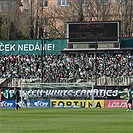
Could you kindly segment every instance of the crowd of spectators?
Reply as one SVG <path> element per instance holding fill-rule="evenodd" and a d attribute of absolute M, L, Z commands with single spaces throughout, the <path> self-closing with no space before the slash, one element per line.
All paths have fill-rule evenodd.
<path fill-rule="evenodd" d="M 82 54 L 69 55 L 71 54 L 51 55 L 46 55 L 42 57 L 41 55 L 27 55 L 29 54 L 23 55 L 16 55 L 0 56 L 0 78 L 12 78 L 33 79 L 43 79 L 43 83 L 49 80 L 51 82 L 58 82 L 59 79 L 74 79 L 74 81 L 77 81 L 77 79 L 83 79 L 95 77 L 98 78 L 103 76 L 110 77 L 114 77 L 123 76 L 132 77 L 133 73 L 133 55 L 129 53 L 127 54 L 119 54 L 111 55 L 109 54 L 97 55 L 97 59 L 93 54 L 86 54 L 80 53 Z"/>

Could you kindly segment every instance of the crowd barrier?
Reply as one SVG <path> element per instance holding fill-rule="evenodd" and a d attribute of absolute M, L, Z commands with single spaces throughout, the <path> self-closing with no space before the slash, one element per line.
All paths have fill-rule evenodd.
<path fill-rule="evenodd" d="M 130 86 L 124 87 L 126 86 L 109 86 L 105 88 L 106 87 L 96 87 L 92 88 L 91 86 L 66 86 L 60 87 L 62 86 L 58 86 L 51 88 L 52 86 L 43 87 L 37 88 L 34 86 L 35 87 L 27 88 L 18 88 L 20 92 L 20 101 L 19 103 L 22 108 L 25 108 L 26 106 L 23 99 L 24 99 L 24 93 L 26 92 L 28 97 L 27 102 L 27 106 L 28 108 L 37 107 L 52 107 L 50 108 L 56 107 L 54 108 L 61 107 L 69 107 L 88 108 L 125 108 L 127 107 L 126 102 L 126 96 L 127 92 L 124 91 Z M 4 88 L 1 88 L 1 94 L 2 94 L 0 98 L 0 107 L 3 108 L 14 108 L 15 106 L 14 88 L 8 87 Z M 132 96 L 133 94 L 133 88 L 132 91 Z"/>
<path fill-rule="evenodd" d="M 133 78 L 131 77 L 124 76 L 110 77 L 103 76 L 98 78 L 97 77 L 97 81 L 96 78 L 94 77 L 89 77 L 80 79 L 80 78 L 75 79 L 73 78 L 60 78 L 55 80 L 55 83 L 74 83 L 74 82 L 78 83 L 83 82 L 87 83 L 94 82 L 96 81 L 97 85 L 100 86 L 104 86 L 102 85 L 108 86 L 112 86 L 110 85 L 114 86 L 117 85 L 122 86 L 126 86 L 133 82 Z M 34 82 L 38 83 L 36 82 L 41 83 L 42 81 L 42 79 L 38 78 L 40 79 L 23 79 L 13 78 L 8 81 L 8 85 L 5 87 L 9 86 L 7 87 L 21 87 L 21 83 L 36 83 Z M 53 83 L 49 80 L 48 80 L 44 83 Z"/>

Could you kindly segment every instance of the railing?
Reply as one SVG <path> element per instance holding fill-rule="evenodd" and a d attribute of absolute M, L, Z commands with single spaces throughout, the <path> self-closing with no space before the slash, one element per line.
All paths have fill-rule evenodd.
<path fill-rule="evenodd" d="M 126 86 L 130 84 L 132 81 L 133 83 L 133 79 L 131 77 L 123 76 L 118 76 L 116 77 L 101 77 L 97 79 L 97 85 L 111 85 L 109 86 L 114 85 L 112 86 L 116 85 L 121 86 Z"/>
<path fill-rule="evenodd" d="M 98 78 L 97 77 L 97 82 L 96 82 L 98 86 L 117 86 L 115 85 L 120 86 L 126 86 L 133 82 L 133 78 L 131 77 L 124 76 L 110 77 L 103 76 Z M 82 78 L 59 78 L 55 80 L 45 80 L 44 84 L 45 83 L 76 83 L 74 82 L 78 83 L 85 82 L 83 83 L 88 83 L 95 82 L 96 79 L 95 76 L 94 77 Z M 8 86 L 11 87 L 21 87 L 21 83 L 40 83 L 43 81 L 40 79 L 22 79 L 14 78 L 9 80 L 12 81 L 8 83 Z"/>
<path fill-rule="evenodd" d="M 0 81 L 0 87 L 4 87 L 2 86 L 6 85 L 7 82 L 5 81 L 8 79 L 4 78 L 1 78 Z"/>

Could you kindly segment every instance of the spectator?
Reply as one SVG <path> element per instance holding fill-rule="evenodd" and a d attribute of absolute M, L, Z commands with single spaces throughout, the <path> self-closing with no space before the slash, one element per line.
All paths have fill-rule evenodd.
<path fill-rule="evenodd" d="M 34 79 L 43 79 L 44 82 L 57 82 L 61 79 L 66 78 L 70 79 L 74 78 L 74 81 L 79 78 L 85 79 L 95 77 L 95 75 L 98 77 L 103 77 L 103 76 L 116 78 L 122 76 L 128 77 L 132 78 L 133 72 L 133 55 L 129 54 L 120 54 L 112 55 L 106 54 L 102 55 L 98 55 L 96 60 L 92 54 L 85 54 L 81 53 L 81 54 L 72 55 L 68 54 L 56 55 L 47 55 L 43 57 L 35 55 L 27 55 L 29 54 L 23 55 L 19 55 L 1 56 L 0 59 L 0 78 L 13 78 Z"/>

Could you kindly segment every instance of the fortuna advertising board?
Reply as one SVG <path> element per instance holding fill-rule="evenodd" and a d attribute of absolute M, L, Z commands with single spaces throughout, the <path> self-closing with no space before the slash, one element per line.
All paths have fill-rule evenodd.
<path fill-rule="evenodd" d="M 51 106 L 49 107 L 75 107 L 88 108 L 92 108 L 93 107 L 92 104 L 92 100 L 50 100 L 50 104 Z M 97 108 L 104 108 L 104 100 L 94 100 L 94 107 Z"/>

